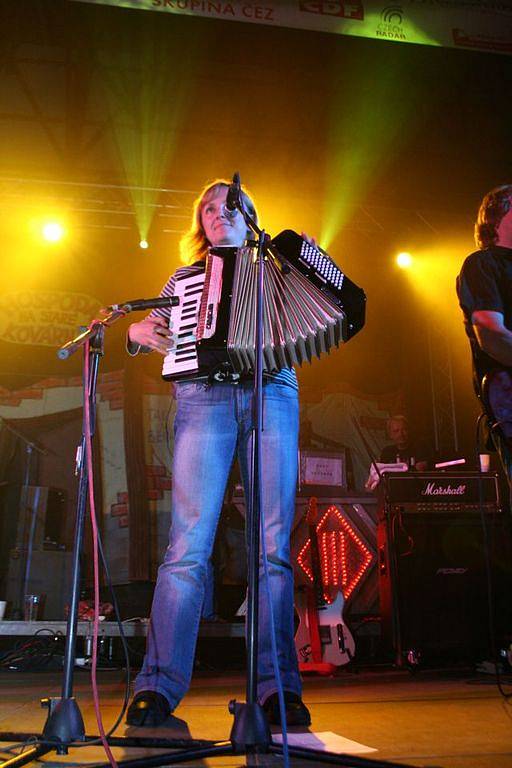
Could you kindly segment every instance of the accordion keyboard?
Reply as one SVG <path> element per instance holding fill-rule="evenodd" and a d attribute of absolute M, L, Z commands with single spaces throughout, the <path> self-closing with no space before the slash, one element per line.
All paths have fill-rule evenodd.
<path fill-rule="evenodd" d="M 174 295 L 180 299 L 179 305 L 171 311 L 170 328 L 173 334 L 172 340 L 173 344 L 163 362 L 162 376 L 174 376 L 185 373 L 197 371 L 198 365 L 198 359 L 196 337 L 198 318 L 205 277 L 204 273 L 176 279 L 175 291 Z"/>

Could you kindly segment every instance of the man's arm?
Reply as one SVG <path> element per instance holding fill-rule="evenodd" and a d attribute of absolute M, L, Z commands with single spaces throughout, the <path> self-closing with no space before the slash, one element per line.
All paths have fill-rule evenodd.
<path fill-rule="evenodd" d="M 473 312 L 471 320 L 478 343 L 483 351 L 498 362 L 506 366 L 512 366 L 512 332 L 505 327 L 503 314 L 495 311 L 487 311 L 482 310 Z"/>

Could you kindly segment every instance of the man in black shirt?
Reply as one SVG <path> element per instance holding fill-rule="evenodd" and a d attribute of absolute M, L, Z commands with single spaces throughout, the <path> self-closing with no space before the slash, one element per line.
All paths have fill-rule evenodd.
<path fill-rule="evenodd" d="M 415 468 L 419 471 L 423 471 L 427 469 L 428 463 L 424 455 L 424 451 L 411 441 L 407 419 L 404 415 L 392 415 L 387 421 L 386 425 L 388 437 L 392 440 L 392 444 L 385 446 L 382 450 L 380 456 L 380 461 L 384 463 L 394 463 L 403 462 L 407 463 L 410 468 Z"/>
<path fill-rule="evenodd" d="M 479 249 L 467 257 L 457 279 L 457 293 L 463 313 L 466 332 L 469 338 L 473 357 L 475 389 L 482 403 L 485 398 L 484 376 L 491 382 L 498 382 L 502 375 L 508 377 L 507 368 L 512 367 L 512 185 L 504 185 L 494 189 L 485 196 L 480 206 L 475 227 L 475 240 Z M 507 424 L 512 427 L 512 398 L 507 392 L 507 385 L 505 381 L 505 388 L 501 387 L 501 400 L 505 399 L 503 412 L 491 414 L 487 405 L 486 412 L 493 442 L 499 453 L 510 484 L 512 480 L 512 441 L 506 439 Z"/>

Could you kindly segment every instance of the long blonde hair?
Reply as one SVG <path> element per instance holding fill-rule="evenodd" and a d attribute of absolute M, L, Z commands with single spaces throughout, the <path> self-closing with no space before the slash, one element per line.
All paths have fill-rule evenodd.
<path fill-rule="evenodd" d="M 230 186 L 231 182 L 225 179 L 217 179 L 205 186 L 193 204 L 192 222 L 190 228 L 182 237 L 179 244 L 181 261 L 186 264 L 191 264 L 197 261 L 206 259 L 207 248 L 211 245 L 205 235 L 201 220 L 201 216 L 203 204 L 207 202 L 218 193 L 221 188 Z M 246 209 L 253 219 L 257 222 L 258 218 L 255 206 L 246 188 L 242 185 L 242 196 Z"/>

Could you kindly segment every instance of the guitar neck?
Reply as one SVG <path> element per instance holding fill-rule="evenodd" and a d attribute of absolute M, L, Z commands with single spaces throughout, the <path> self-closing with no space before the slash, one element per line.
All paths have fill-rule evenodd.
<path fill-rule="evenodd" d="M 322 607 L 326 605 L 326 601 L 324 597 L 323 583 L 322 578 L 320 556 L 316 526 L 313 524 L 309 524 L 309 532 L 311 552 L 311 563 L 313 578 L 313 586 L 317 607 Z"/>

